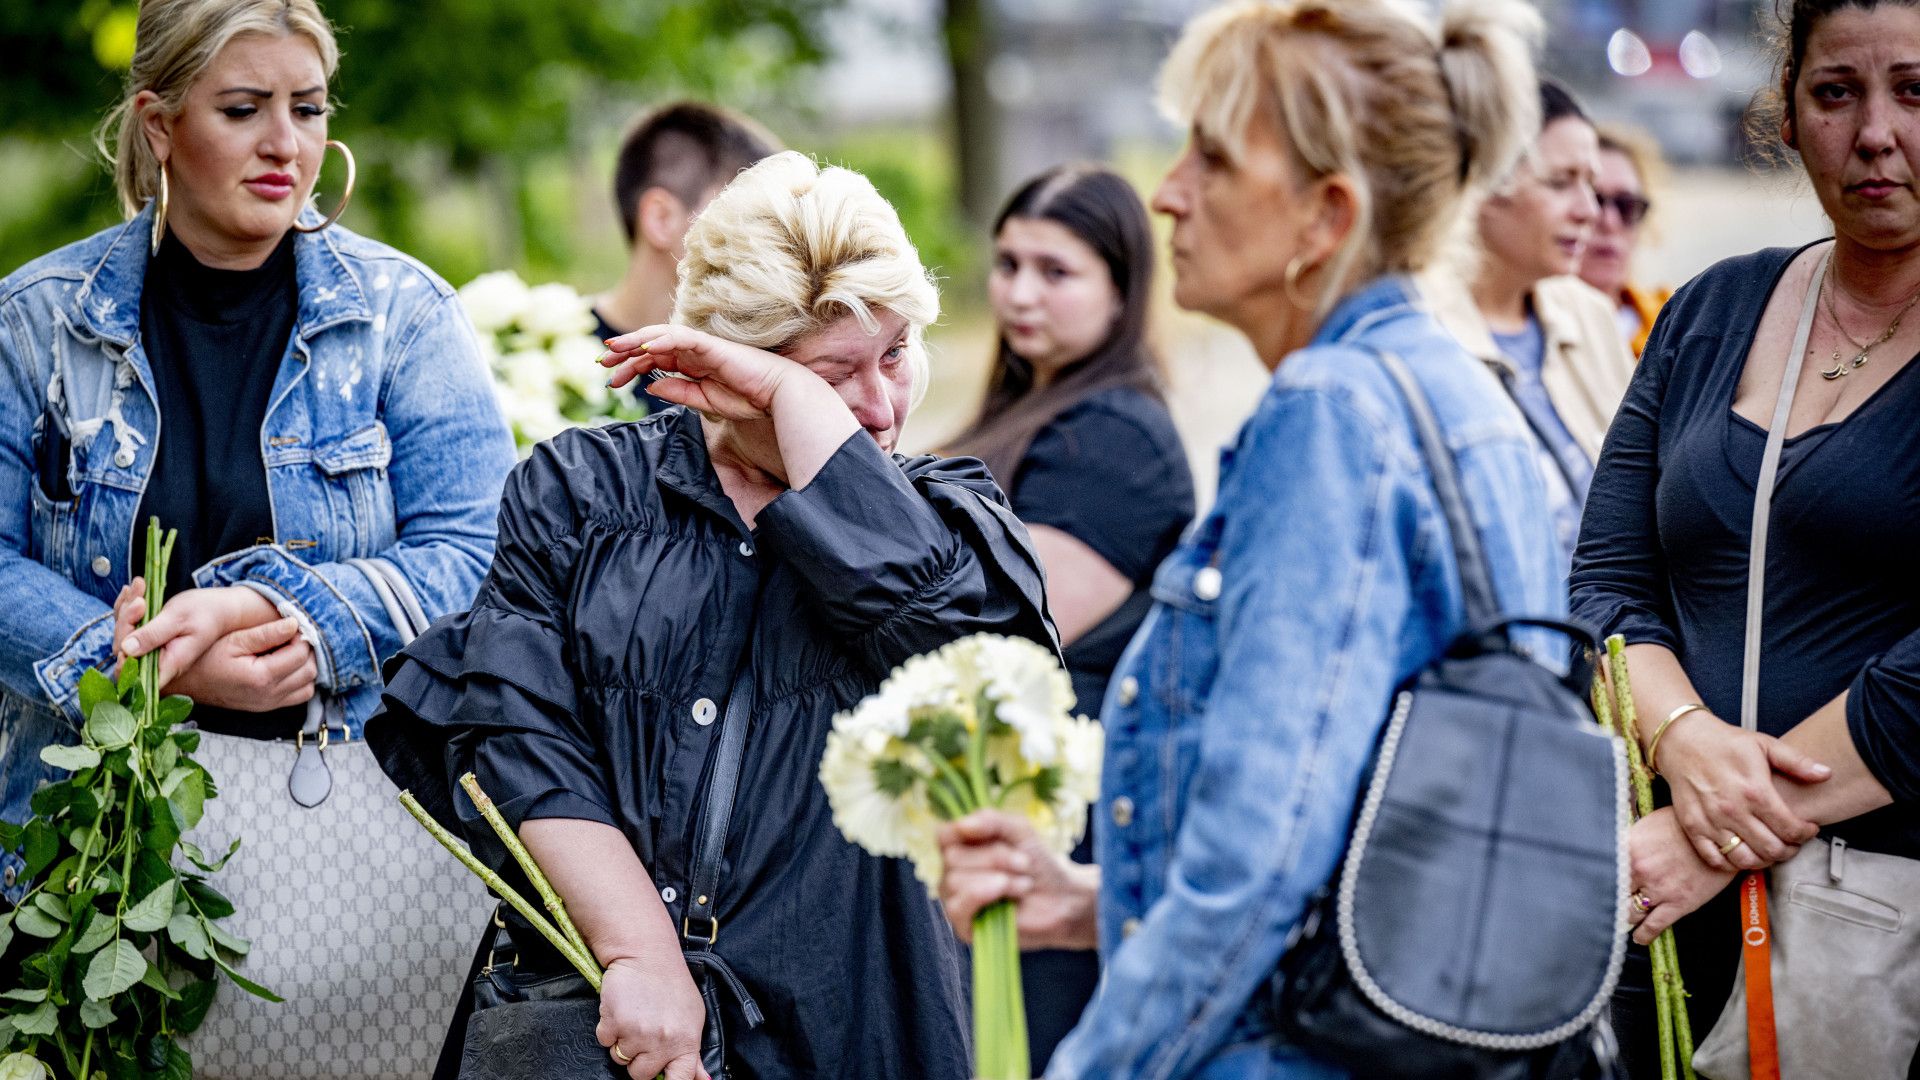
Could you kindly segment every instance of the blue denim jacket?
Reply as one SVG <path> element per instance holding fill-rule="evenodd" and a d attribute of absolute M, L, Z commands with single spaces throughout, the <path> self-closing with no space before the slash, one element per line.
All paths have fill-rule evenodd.
<path fill-rule="evenodd" d="M 1309 346 L 1287 358 L 1222 462 L 1218 502 L 1160 567 L 1151 588 L 1156 603 L 1119 663 L 1102 713 L 1108 736 L 1102 797 L 1095 809 L 1103 983 L 1080 1023 L 1055 1054 L 1048 1078 L 1335 1077 L 1343 1074 L 1283 1046 L 1264 1012 L 1264 989 L 1310 899 L 1329 880 L 1344 852 L 1357 795 L 1395 686 L 1438 654 L 1461 627 L 1463 609 L 1451 545 L 1403 400 L 1370 348 L 1400 354 L 1425 389 L 1453 452 L 1502 604 L 1514 612 L 1559 615 L 1565 608 L 1565 584 L 1532 437 L 1493 375 L 1414 304 L 1405 280 L 1385 277 L 1351 296 L 1333 312 Z"/>
<path fill-rule="evenodd" d="M 194 570 L 196 586 L 249 585 L 301 620 L 316 639 L 317 680 L 352 735 L 378 704 L 379 661 L 400 648 L 396 630 L 366 574 L 343 560 L 376 556 L 397 569 L 428 618 L 469 607 L 491 557 L 499 497 L 515 455 L 468 321 L 448 285 L 415 260 L 338 226 L 296 237 L 297 317 L 260 436 L 277 541 L 230 553 Z M 144 528 L 135 519 L 161 436 L 151 369 L 139 339 L 141 290 L 148 263 L 151 207 L 131 221 L 45 255 L 0 280 L 0 493 L 0 550 L 0 813 L 0 819 L 22 820 L 33 788 L 52 774 L 37 757 L 43 745 L 71 739 L 81 672 L 111 666 L 111 601 L 134 574 Z M 64 466 L 74 498 L 51 501 L 35 477 L 37 455 L 51 435 L 60 424 L 74 448 Z"/>

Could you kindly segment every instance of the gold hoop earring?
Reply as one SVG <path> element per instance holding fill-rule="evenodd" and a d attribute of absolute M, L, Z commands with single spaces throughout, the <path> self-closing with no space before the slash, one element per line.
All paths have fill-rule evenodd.
<path fill-rule="evenodd" d="M 159 165 L 159 180 L 158 189 L 154 199 L 154 213 L 152 225 L 150 245 L 150 254 L 156 255 L 160 249 L 165 230 L 165 225 L 169 207 L 169 187 L 166 163 L 163 159 Z"/>
<path fill-rule="evenodd" d="M 356 177 L 356 165 L 354 157 L 344 142 L 337 140 L 328 140 L 324 146 L 338 149 L 345 160 L 347 168 L 346 187 L 339 202 L 334 211 L 318 224 L 313 226 L 303 226 L 296 220 L 292 227 L 297 231 L 303 233 L 316 233 L 327 228 L 336 222 L 348 206 L 354 189 Z"/>
<path fill-rule="evenodd" d="M 1311 300 L 1303 302 L 1298 297 L 1297 292 L 1300 277 L 1316 268 L 1308 264 L 1306 256 L 1302 255 L 1291 259 L 1285 269 L 1283 277 L 1283 288 L 1288 300 L 1297 307 L 1306 311 L 1313 311 L 1316 305 Z"/>

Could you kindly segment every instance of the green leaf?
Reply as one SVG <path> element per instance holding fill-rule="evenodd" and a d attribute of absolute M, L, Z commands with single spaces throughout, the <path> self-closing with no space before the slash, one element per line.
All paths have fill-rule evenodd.
<path fill-rule="evenodd" d="M 54 896 L 46 892 L 40 892 L 34 898 L 34 907 L 63 924 L 70 922 L 70 916 L 66 904 Z"/>
<path fill-rule="evenodd" d="M 105 853 L 107 847 L 105 838 L 95 826 L 86 826 L 73 829 L 68 835 L 68 841 L 75 849 L 90 858 L 96 858 Z"/>
<path fill-rule="evenodd" d="M 41 760 L 51 766 L 72 772 L 76 772 L 97 766 L 101 760 L 99 751 L 84 745 L 49 746 L 42 749 L 40 753 Z"/>
<path fill-rule="evenodd" d="M 89 1029 L 97 1029 L 107 1026 L 115 1019 L 110 1003 L 99 1000 L 87 1000 L 82 1003 L 78 1011 L 83 1026 Z"/>
<path fill-rule="evenodd" d="M 186 696 L 170 695 L 162 698 L 158 708 L 159 723 L 163 728 L 170 729 L 187 718 L 193 707 L 193 701 Z"/>
<path fill-rule="evenodd" d="M 34 989 L 18 988 L 10 990 L 0 994 L 0 999 L 16 1001 L 27 1003 L 39 1003 L 47 1000 L 50 993 L 49 989 L 43 987 Z"/>
<path fill-rule="evenodd" d="M 118 692 L 114 684 L 107 676 L 97 669 L 89 669 L 81 675 L 78 688 L 78 701 L 82 715 L 91 715 L 95 707 L 103 701 L 117 700 Z"/>
<path fill-rule="evenodd" d="M 203 880 L 190 877 L 185 880 L 186 891 L 194 900 L 201 914 L 209 918 L 222 918 L 232 915 L 235 910 L 230 900 Z"/>
<path fill-rule="evenodd" d="M 157 932 L 166 926 L 171 919 L 175 896 L 175 882 L 168 881 L 153 890 L 126 912 L 123 918 L 124 923 L 128 928 L 138 932 Z"/>
<path fill-rule="evenodd" d="M 148 803 L 148 812 L 152 820 L 149 826 L 142 835 L 142 846 L 163 858 L 168 857 L 177 845 L 184 830 L 178 811 L 171 802 L 163 800 Z"/>
<path fill-rule="evenodd" d="M 168 799 L 179 812 L 181 820 L 187 829 L 192 829 L 201 821 L 206 795 L 203 772 L 196 768 L 189 776 L 180 781 Z"/>
<path fill-rule="evenodd" d="M 210 958 L 213 949 L 199 919 L 190 914 L 178 914 L 171 917 L 166 927 L 167 938 L 193 958 L 203 960 Z"/>
<path fill-rule="evenodd" d="M 178 996 L 181 1003 L 179 1010 L 172 1018 L 172 1025 L 175 1031 L 184 1034 L 196 1031 L 203 1021 L 215 996 L 217 983 L 210 979 L 190 983 L 183 987 Z"/>
<path fill-rule="evenodd" d="M 193 1080 L 193 1070 L 192 1057 L 183 1049 L 169 1040 L 166 1050 L 166 1062 L 160 1074 L 161 1080 Z"/>
<path fill-rule="evenodd" d="M 237 955 L 246 955 L 250 950 L 250 943 L 228 932 L 212 921 L 205 921 L 204 926 L 214 944 L 230 953 Z"/>
<path fill-rule="evenodd" d="M 162 774 L 156 763 L 155 774 L 163 777 L 159 785 L 159 793 L 162 798 L 166 798 L 172 795 L 186 779 L 196 774 L 198 770 L 194 766 L 184 765 L 176 765 Z"/>
<path fill-rule="evenodd" d="M 36 938 L 49 939 L 57 937 L 63 930 L 63 925 L 36 906 L 30 906 L 16 910 L 14 924 L 16 929 L 21 933 Z"/>
<path fill-rule="evenodd" d="M 29 1012 L 14 1015 L 10 1018 L 16 1030 L 22 1034 L 33 1036 L 44 1036 L 53 1034 L 57 1027 L 57 1013 L 55 1007 L 49 1002 L 44 1002 Z"/>
<path fill-rule="evenodd" d="M 180 755 L 179 747 L 172 739 L 163 736 L 153 752 L 152 775 L 164 777 L 171 773 L 179 763 Z"/>
<path fill-rule="evenodd" d="M 24 835 L 24 827 L 8 822 L 0 821 L 0 848 L 14 848 L 20 844 Z"/>
<path fill-rule="evenodd" d="M 113 916 L 96 912 L 85 929 L 75 941 L 72 947 L 73 953 L 82 955 L 93 952 L 114 938 L 117 932 L 117 921 Z"/>
<path fill-rule="evenodd" d="M 88 966 L 82 985 L 88 1000 L 101 1000 L 123 992 L 141 980 L 148 966 L 147 960 L 131 942 L 123 938 L 116 940 L 111 947 L 96 954 Z"/>
<path fill-rule="evenodd" d="M 0 1080 L 49 1080 L 50 1074 L 46 1065 L 37 1058 L 26 1052 L 16 1052 L 0 1058 Z"/>
<path fill-rule="evenodd" d="M 115 686 L 116 695 L 123 698 L 139 685 L 139 673 L 142 662 L 139 658 L 129 658 L 122 661 Z"/>
<path fill-rule="evenodd" d="M 150 965 L 140 980 L 141 984 L 153 989 L 170 1000 L 177 1001 L 181 1000 L 181 994 L 173 989 L 157 967 Z M 174 1027 L 178 1027 L 177 1020 Z"/>
<path fill-rule="evenodd" d="M 216 861 L 210 861 L 202 849 L 191 842 L 183 840 L 178 847 L 196 867 L 210 874 L 219 871 L 241 847 L 241 838 L 235 838 L 224 855 Z"/>
<path fill-rule="evenodd" d="M 876 785 L 882 793 L 897 799 L 909 791 L 920 778 L 920 774 L 902 761 L 882 757 L 874 762 L 873 769 Z"/>
<path fill-rule="evenodd" d="M 200 731 L 193 729 L 172 732 L 171 738 L 183 754 L 191 754 L 197 750 L 200 742 Z"/>
<path fill-rule="evenodd" d="M 137 725 L 133 714 L 124 706 L 115 701 L 102 702 L 92 713 L 83 731 L 89 743 L 103 750 L 113 750 L 128 746 L 133 740 Z"/>
<path fill-rule="evenodd" d="M 31 880 L 35 878 L 58 858 L 61 846 L 58 832 L 51 823 L 37 818 L 27 824 L 23 844 L 23 857 L 25 864 L 19 876 L 22 879 Z"/>
<path fill-rule="evenodd" d="M 13 913 L 9 912 L 0 917 L 0 955 L 3 955 L 11 943 L 14 935 L 13 922 Z M 5 1038 L 0 1038 L 0 1048 L 7 1044 Z"/>
<path fill-rule="evenodd" d="M 273 1003 L 283 1003 L 284 999 L 270 990 L 242 976 L 224 961 L 216 959 L 216 964 L 239 988 L 255 996 Z"/>
<path fill-rule="evenodd" d="M 30 808 L 35 815 L 50 822 L 61 815 L 71 807 L 78 789 L 69 779 L 47 784 L 34 792 L 30 801 Z"/>

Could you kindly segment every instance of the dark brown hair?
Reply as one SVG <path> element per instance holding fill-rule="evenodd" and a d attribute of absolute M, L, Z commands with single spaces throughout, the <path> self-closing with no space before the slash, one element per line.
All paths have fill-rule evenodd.
<path fill-rule="evenodd" d="M 1825 18 L 1844 9 L 1871 10 L 1880 6 L 1920 7 L 1918 0 L 1775 0 L 1773 25 L 1765 35 L 1773 56 L 1774 80 L 1755 93 L 1743 117 L 1743 128 L 1754 154 L 1763 164 L 1787 164 L 1797 149 L 1780 141 L 1783 121 L 1790 129 L 1795 119 L 1794 93 L 1813 29 Z"/>
<path fill-rule="evenodd" d="M 639 117 L 624 138 L 616 160 L 613 195 L 628 243 L 635 239 L 639 198 L 648 188 L 659 187 L 669 191 L 686 206 L 694 209 L 706 193 L 730 180 L 742 170 L 783 149 L 778 139 L 755 121 L 732 110 L 697 101 L 678 101 L 661 106 Z"/>
<path fill-rule="evenodd" d="M 1159 365 L 1145 338 L 1154 260 L 1149 219 L 1140 199 L 1126 179 L 1099 165 L 1075 164 L 1055 167 L 1029 180 L 1016 191 L 994 222 L 995 237 L 1011 218 L 1047 220 L 1063 226 L 1102 258 L 1120 298 L 1120 310 L 1106 339 L 1085 357 L 1067 366 L 1045 387 L 1035 391 L 1033 364 L 1015 353 L 1001 334 L 984 401 L 972 424 L 953 441 L 950 451 L 981 457 L 1004 489 L 1012 491 L 1019 466 L 1035 436 L 1059 415 L 1095 393 L 1122 385 L 1162 398 Z"/>

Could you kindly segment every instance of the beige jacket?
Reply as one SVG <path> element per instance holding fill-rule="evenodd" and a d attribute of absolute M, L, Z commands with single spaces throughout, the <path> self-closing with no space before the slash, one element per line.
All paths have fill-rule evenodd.
<path fill-rule="evenodd" d="M 1607 429 L 1632 377 L 1635 361 L 1620 331 L 1613 302 L 1574 276 L 1545 279 L 1535 286 L 1531 300 L 1545 339 L 1541 379 L 1557 413 L 1590 460 L 1596 460 Z M 1464 283 L 1456 276 L 1431 273 L 1420 275 L 1418 284 L 1433 314 L 1473 355 L 1502 368 L 1511 367 L 1495 345 L 1491 333 Z"/>

